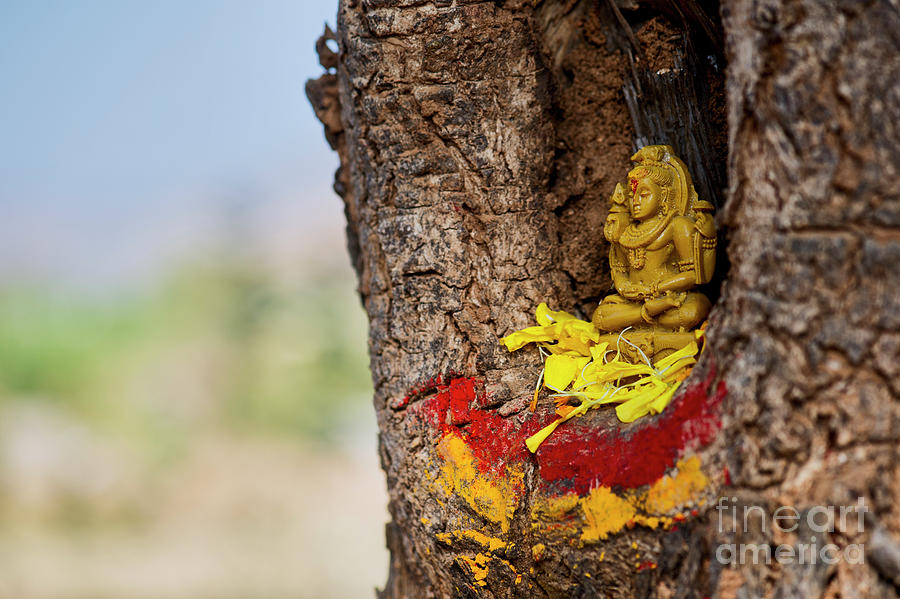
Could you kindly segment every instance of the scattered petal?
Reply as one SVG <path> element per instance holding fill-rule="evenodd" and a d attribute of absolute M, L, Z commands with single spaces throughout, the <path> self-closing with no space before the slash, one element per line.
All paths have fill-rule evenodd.
<path fill-rule="evenodd" d="M 526 444 L 532 453 L 562 423 L 593 408 L 617 402 L 616 413 L 621 422 L 631 422 L 646 415 L 661 413 L 671 400 L 679 385 L 690 372 L 705 344 L 697 345 L 704 337 L 705 325 L 695 332 L 695 341 L 652 364 L 642 352 L 643 361 L 635 364 L 626 361 L 618 349 L 613 354 L 607 342 L 600 342 L 600 333 L 591 323 L 577 319 L 567 312 L 550 310 L 546 303 L 541 303 L 536 310 L 535 317 L 539 324 L 513 333 L 501 340 L 510 352 L 534 342 L 544 349 L 547 356 L 532 404 L 534 411 L 541 384 L 558 392 L 553 397 L 559 418 L 527 439 Z M 580 399 L 580 405 L 574 406 L 567 403 L 570 398 Z M 624 336 L 620 335 L 619 341 L 634 346 Z"/>
<path fill-rule="evenodd" d="M 591 358 L 583 357 L 575 357 L 557 354 L 548 357 L 545 364 L 544 382 L 545 386 L 554 390 L 561 391 L 569 387 L 575 378 L 587 364 Z"/>

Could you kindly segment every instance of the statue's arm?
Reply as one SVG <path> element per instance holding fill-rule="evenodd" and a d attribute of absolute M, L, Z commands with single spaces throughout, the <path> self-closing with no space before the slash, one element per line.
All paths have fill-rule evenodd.
<path fill-rule="evenodd" d="M 688 290 L 696 286 L 696 280 L 694 260 L 694 236 L 698 234 L 693 219 L 686 217 L 676 217 L 672 222 L 672 237 L 675 247 L 680 273 L 663 279 L 658 283 L 658 292 L 679 292 Z"/>
<path fill-rule="evenodd" d="M 610 249 L 609 258 L 612 282 L 617 292 L 628 299 L 634 300 L 638 299 L 635 293 L 634 285 L 630 279 L 624 257 L 620 248 L 614 245 Z"/>
<path fill-rule="evenodd" d="M 711 215 L 712 205 L 701 202 L 697 207 L 697 216 L 695 226 L 696 233 L 693 237 L 693 260 L 695 271 L 695 283 L 700 284 L 709 283 L 715 270 L 716 248 L 717 243 L 715 224 Z"/>

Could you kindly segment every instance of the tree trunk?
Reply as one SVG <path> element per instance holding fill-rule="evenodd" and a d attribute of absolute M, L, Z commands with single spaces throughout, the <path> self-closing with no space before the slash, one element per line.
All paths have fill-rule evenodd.
<path fill-rule="evenodd" d="M 320 39 L 320 59 L 329 72 L 306 89 L 341 163 L 334 186 L 346 203 L 349 247 L 370 324 L 370 350 L 382 463 L 387 475 L 392 521 L 386 529 L 392 565 L 382 597 L 894 597 L 900 580 L 900 333 L 900 250 L 898 192 L 900 97 L 900 16 L 896 2 L 731 0 L 718 7 L 701 0 L 575 0 L 537 3 L 398 0 L 340 0 L 336 54 Z M 532 413 L 528 408 L 541 365 L 536 351 L 506 352 L 497 339 L 531 323 L 538 302 L 586 316 L 611 286 L 602 229 L 611 190 L 630 168 L 629 155 L 637 144 L 669 142 L 690 166 L 700 195 L 718 205 L 721 274 L 709 294 L 716 299 L 703 358 L 663 414 L 624 426 L 608 411 L 596 410 L 557 429 L 533 456 L 523 439 L 554 418 L 548 398 Z M 832 544 L 843 557 L 837 563 L 727 560 L 727 547 L 754 543 L 766 547 Z M 800 511 L 800 527 L 785 533 L 772 519 L 782 505 Z M 846 551 L 864 546 L 862 564 Z M 856 506 L 853 516 L 837 521 L 845 506 Z"/>

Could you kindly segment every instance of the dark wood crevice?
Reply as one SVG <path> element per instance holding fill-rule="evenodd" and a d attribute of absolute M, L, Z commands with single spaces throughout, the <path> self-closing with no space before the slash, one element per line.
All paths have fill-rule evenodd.
<path fill-rule="evenodd" d="M 613 188 L 631 168 L 630 154 L 648 144 L 670 144 L 687 164 L 700 197 L 722 208 L 726 193 L 727 135 L 725 108 L 725 62 L 718 2 L 687 0 L 650 1 L 584 0 L 577 4 L 540 3 L 534 16 L 544 45 L 557 140 L 548 187 L 549 206 L 557 217 L 562 267 L 569 275 L 576 304 L 567 308 L 589 314 L 598 301 L 612 290 L 607 261 L 608 247 L 600 234 Z M 718 273 L 706 292 L 715 302 L 727 268 L 726 235 L 721 235 Z"/>
<path fill-rule="evenodd" d="M 632 36 L 624 35 L 630 46 L 623 48 L 629 63 L 622 90 L 634 130 L 632 148 L 636 150 L 646 145 L 669 144 L 687 165 L 700 198 L 709 201 L 719 210 L 724 206 L 727 188 L 727 129 L 725 109 L 725 57 L 722 50 L 724 43 L 718 11 L 718 2 L 706 2 L 704 7 L 695 0 L 673 0 L 654 2 L 630 12 L 619 10 L 614 0 L 608 0 L 611 9 L 623 18 L 617 20 L 621 28 L 643 27 L 653 19 L 664 19 L 679 32 L 664 40 L 670 44 L 668 55 L 653 50 L 634 52 L 630 50 Z M 729 267 L 727 253 L 727 234 L 722 229 L 722 219 L 718 219 L 720 231 L 716 275 L 704 290 L 715 304 L 723 282 Z"/>

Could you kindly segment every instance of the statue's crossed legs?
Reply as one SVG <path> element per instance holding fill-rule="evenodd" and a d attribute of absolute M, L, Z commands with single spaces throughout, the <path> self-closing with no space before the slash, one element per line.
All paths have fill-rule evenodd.
<path fill-rule="evenodd" d="M 620 332 L 627 328 L 633 327 L 622 336 L 640 349 L 652 360 L 656 361 L 690 343 L 695 337 L 693 330 L 705 320 L 711 308 L 710 302 L 704 294 L 697 292 L 668 293 L 645 301 L 631 301 L 619 295 L 611 295 L 604 298 L 593 314 L 592 322 L 598 329 L 610 333 L 599 340 L 609 342 L 610 347 L 616 347 Z M 640 359 L 639 354 L 626 344 L 619 344 L 623 352 L 632 359 Z"/>

